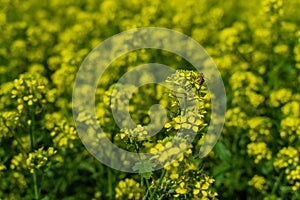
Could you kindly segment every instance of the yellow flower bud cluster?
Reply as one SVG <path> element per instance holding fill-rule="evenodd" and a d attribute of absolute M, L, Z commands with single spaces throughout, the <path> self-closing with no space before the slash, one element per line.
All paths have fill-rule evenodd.
<path fill-rule="evenodd" d="M 247 151 L 248 155 L 255 157 L 254 163 L 255 161 L 256 165 L 258 163 L 263 159 L 265 159 L 270 160 L 272 157 L 272 153 L 270 149 L 268 148 L 266 143 L 264 142 L 252 142 L 247 145 Z"/>
<path fill-rule="evenodd" d="M 144 191 L 143 187 L 140 187 L 140 184 L 136 182 L 136 181 L 132 179 L 127 178 L 125 179 L 120 181 L 117 185 L 115 189 L 116 194 L 115 195 L 115 199 L 121 200 L 124 199 L 140 199 L 143 197 Z"/>
<path fill-rule="evenodd" d="M 47 102 L 54 102 L 53 94 L 52 93 L 48 93 L 49 91 L 47 87 L 46 86 L 48 82 L 46 78 L 39 76 L 36 77 L 30 74 L 22 74 L 19 78 L 14 80 L 14 87 L 11 92 L 11 97 L 12 99 L 16 99 L 17 104 L 16 107 L 18 111 L 20 114 L 24 112 L 29 112 L 30 107 L 35 107 L 35 111 L 38 113 L 42 111 L 40 110 L 45 106 Z"/>
<path fill-rule="evenodd" d="M 284 172 L 286 176 L 288 183 L 292 186 L 292 190 L 294 191 L 298 191 L 300 187 L 300 171 L 299 154 L 299 150 L 293 147 L 289 146 L 284 148 L 283 148 L 278 152 L 277 156 L 274 161 L 274 166 L 278 169 L 284 169 Z"/>
<path fill-rule="evenodd" d="M 72 126 L 66 123 L 63 122 L 54 127 L 52 132 L 49 134 L 52 136 L 53 140 L 54 146 L 63 150 L 70 149 L 74 148 L 74 141 L 79 139 L 76 131 L 74 126 Z"/>
<path fill-rule="evenodd" d="M 28 154 L 28 156 L 26 160 L 26 167 L 29 169 L 30 173 L 34 173 L 37 169 L 37 171 L 47 167 L 47 165 L 49 162 L 49 158 L 56 154 L 58 152 L 52 147 L 50 147 L 46 150 L 42 147 L 37 150 Z"/>
<path fill-rule="evenodd" d="M 263 177 L 258 175 L 254 175 L 250 181 L 248 181 L 248 185 L 251 186 L 252 186 L 258 190 L 261 191 L 267 190 L 268 188 L 268 186 L 266 184 L 266 179 Z"/>
<path fill-rule="evenodd" d="M 58 152 L 52 147 L 50 147 L 46 150 L 44 150 L 44 146 L 33 152 L 27 153 L 29 154 L 19 153 L 18 155 L 14 156 L 12 160 L 11 161 L 10 168 L 13 169 L 20 170 L 24 169 L 29 170 L 30 173 L 34 173 L 35 171 L 39 171 L 47 169 L 47 165 L 51 162 L 48 160 Z"/>
<path fill-rule="evenodd" d="M 272 123 L 270 119 L 266 117 L 254 117 L 249 120 L 248 121 L 249 132 L 248 133 L 249 137 L 252 142 L 259 141 L 271 141 L 272 139 L 270 130 L 272 126 Z"/>

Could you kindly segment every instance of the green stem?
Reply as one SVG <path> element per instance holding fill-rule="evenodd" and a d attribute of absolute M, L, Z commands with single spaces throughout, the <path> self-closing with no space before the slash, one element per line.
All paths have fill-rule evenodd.
<path fill-rule="evenodd" d="M 29 111 L 31 119 L 31 123 L 29 128 L 30 133 L 31 149 L 32 153 L 34 151 L 35 143 L 35 121 L 34 110 L 32 110 L 32 107 L 29 107 Z M 34 191 L 34 195 L 36 200 L 40 199 L 39 198 L 39 190 L 37 180 L 37 174 L 35 170 L 33 172 Z"/>
<path fill-rule="evenodd" d="M 37 179 L 37 175 L 35 171 L 35 169 L 33 174 L 34 188 L 34 195 L 36 200 L 40 199 L 39 198 L 38 188 Z"/>
<path fill-rule="evenodd" d="M 271 194 L 275 194 L 275 193 L 279 186 L 283 175 L 284 174 L 284 170 L 281 171 L 279 176 L 274 184 L 273 188 L 271 192 Z"/>
<path fill-rule="evenodd" d="M 152 200 L 154 197 L 157 191 L 158 187 L 160 187 L 162 180 L 164 177 L 166 173 L 166 171 L 164 168 L 163 171 L 159 179 L 159 181 L 155 188 L 153 192 L 150 196 L 149 200 Z"/>
<path fill-rule="evenodd" d="M 148 191 L 150 195 L 151 198 L 152 195 L 150 188 L 150 185 L 148 179 L 145 179 L 146 184 L 148 189 Z"/>
<path fill-rule="evenodd" d="M 31 123 L 29 128 L 30 132 L 30 139 L 31 147 L 31 151 L 34 151 L 35 135 L 34 137 L 34 128 L 33 127 L 35 123 L 34 124 L 34 119 L 31 115 Z"/>
<path fill-rule="evenodd" d="M 113 195 L 112 182 L 112 174 L 111 169 L 108 168 L 108 189 L 109 199 L 112 200 L 113 199 Z"/>

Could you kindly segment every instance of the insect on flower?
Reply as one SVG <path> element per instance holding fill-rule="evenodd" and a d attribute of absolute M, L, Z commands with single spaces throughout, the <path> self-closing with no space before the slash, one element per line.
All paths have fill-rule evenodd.
<path fill-rule="evenodd" d="M 197 82 L 201 85 L 199 86 L 203 85 L 204 81 L 205 83 L 204 74 L 202 73 L 200 73 L 198 79 L 197 77 Z"/>

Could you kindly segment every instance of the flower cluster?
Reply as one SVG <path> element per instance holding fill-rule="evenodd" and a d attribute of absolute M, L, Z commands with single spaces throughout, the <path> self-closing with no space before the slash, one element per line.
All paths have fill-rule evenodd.
<path fill-rule="evenodd" d="M 47 162 L 51 156 L 55 155 L 57 151 L 53 149 L 53 147 L 48 148 L 46 151 L 42 149 L 44 148 L 42 147 L 40 148 L 34 152 L 29 153 L 29 154 L 26 160 L 26 165 L 30 171 L 30 173 L 34 173 L 35 170 L 39 170 L 44 167 L 48 164 L 50 163 L 48 162 Z"/>
<path fill-rule="evenodd" d="M 201 164 L 197 161 L 189 162 L 193 156 L 192 146 L 181 155 L 175 160 L 166 165 L 165 165 L 163 173 L 164 176 L 162 180 L 158 180 L 159 182 L 158 192 L 159 194 L 161 193 L 162 197 L 169 197 L 193 199 L 215 199 L 218 195 L 217 193 L 212 191 L 211 187 L 214 182 L 214 179 L 205 174 L 202 170 L 198 170 L 201 168 Z M 162 162 L 171 157 L 180 151 L 180 149 L 172 148 L 170 141 L 163 141 L 154 146 L 150 151 L 155 152 L 164 147 L 169 147 L 169 149 L 163 152 L 163 154 L 159 156 Z M 186 148 L 183 143 L 179 147 Z M 151 186 L 156 188 L 156 185 Z M 163 191 L 165 191 L 165 195 Z"/>
<path fill-rule="evenodd" d="M 265 178 L 261 176 L 256 175 L 248 182 L 249 186 L 253 186 L 255 188 L 260 191 L 263 191 L 268 189 L 268 186 L 266 184 L 266 180 Z"/>
<path fill-rule="evenodd" d="M 64 150 L 67 148 L 74 148 L 74 140 L 78 139 L 77 133 L 74 127 L 67 124 L 62 124 L 58 126 L 53 128 L 53 131 L 50 133 L 53 138 L 53 140 L 54 146 L 58 147 L 63 150 Z"/>
<path fill-rule="evenodd" d="M 254 142 L 247 144 L 247 151 L 250 156 L 254 156 L 255 158 L 254 162 L 257 164 L 258 163 L 263 159 L 266 158 L 264 159 L 270 160 L 272 155 L 272 152 L 268 148 L 266 143 L 265 142 L 261 142 L 253 143 Z"/>
<path fill-rule="evenodd" d="M 128 179 L 123 180 L 119 182 L 115 189 L 116 195 L 115 193 L 115 198 L 118 199 L 141 199 L 143 196 L 144 190 L 141 186 L 140 188 L 140 184 L 135 181 L 136 180 L 126 178 Z"/>
<path fill-rule="evenodd" d="M 27 111 L 28 112 L 29 107 L 34 106 L 36 107 L 36 112 L 38 112 L 47 101 L 47 97 L 46 96 L 47 92 L 45 86 L 46 83 L 47 85 L 47 81 L 45 78 L 41 77 L 36 77 L 36 78 L 29 74 L 28 75 L 24 74 L 22 74 L 19 79 L 15 79 L 14 82 L 14 87 L 11 93 L 13 99 L 15 98 L 18 104 L 17 109 L 20 114 Z"/>
<path fill-rule="evenodd" d="M 33 152 L 28 153 L 27 155 L 23 153 L 20 153 L 12 158 L 10 166 L 10 169 L 15 169 L 20 170 L 24 169 L 29 170 L 30 173 L 34 173 L 36 171 L 40 171 L 40 172 L 50 167 L 51 162 L 49 162 L 49 160 L 52 156 L 56 154 L 57 151 L 52 147 L 50 147 L 46 150 L 43 150 L 43 146 Z"/>

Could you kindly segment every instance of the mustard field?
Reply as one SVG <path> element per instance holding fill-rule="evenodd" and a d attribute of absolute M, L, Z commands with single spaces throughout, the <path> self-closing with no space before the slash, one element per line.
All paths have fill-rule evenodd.
<path fill-rule="evenodd" d="M 107 0 L 43 0 L 0 0 L 0 200 L 56 200 L 141 199 L 145 200 L 172 199 L 232 199 L 295 200 L 300 199 L 300 31 L 300 0 L 263 0 L 243 1 L 235 0 L 223 1 L 211 0 L 171 1 L 147 0 L 143 1 Z M 213 61 L 220 74 L 208 70 L 200 71 L 188 60 L 165 49 L 139 48 L 114 58 L 102 75 L 101 79 L 96 79 L 96 71 L 78 81 L 77 74 L 87 57 L 93 56 L 92 50 L 119 33 L 146 27 L 165 28 L 188 36 L 201 45 Z M 165 77 L 164 85 L 156 83 L 164 71 L 157 65 L 151 70 L 144 70 L 127 78 L 132 84 L 117 83 L 125 73 L 134 70 L 137 66 L 148 63 L 160 63 L 175 69 Z M 210 124 L 221 120 L 213 114 L 223 100 L 226 107 L 225 121 L 220 134 L 210 138 L 208 134 Z M 107 47 L 106 52 L 98 50 L 97 55 L 110 59 L 109 52 L 120 46 L 127 48 L 142 38 L 125 38 L 127 46 L 120 42 Z M 226 98 L 218 99 L 210 88 L 215 88 L 215 76 L 221 76 Z M 183 45 L 178 49 L 187 55 L 198 57 L 191 46 Z M 137 156 L 128 157 L 111 149 L 112 144 Z M 199 152 L 211 138 L 210 148 L 206 156 L 199 157 Z M 160 35 L 162 45 L 167 39 L 177 50 L 178 41 Z M 94 79 L 99 82 L 94 90 L 83 85 Z M 80 83 L 83 89 L 74 95 L 75 87 Z M 92 104 L 96 110 L 85 110 L 83 106 Z M 164 116 L 154 104 L 164 106 Z M 84 97 L 89 95 L 94 102 L 86 102 Z M 93 128 L 101 125 L 101 131 Z M 213 102 L 220 102 L 215 108 Z M 137 85 L 147 82 L 137 89 Z M 166 87 L 171 85 L 176 91 Z M 151 135 L 152 131 L 156 131 L 157 135 Z M 135 158 L 143 161 L 135 163 Z"/>

